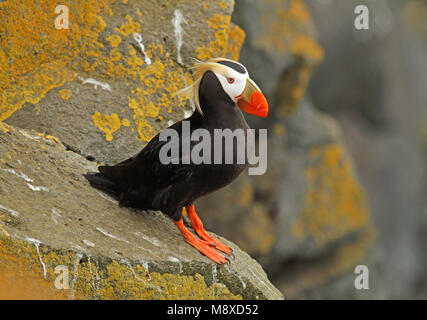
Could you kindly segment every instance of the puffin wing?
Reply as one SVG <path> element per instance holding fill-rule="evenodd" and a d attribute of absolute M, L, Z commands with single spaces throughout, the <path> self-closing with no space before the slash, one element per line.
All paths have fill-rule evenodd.
<path fill-rule="evenodd" d="M 134 156 L 113 166 L 99 166 L 100 173 L 117 184 L 124 185 L 131 185 L 138 186 L 145 185 L 149 188 L 154 189 L 160 189 L 181 181 L 189 180 L 192 174 L 192 165 L 182 164 L 182 159 L 190 156 L 180 151 L 176 164 L 172 163 L 165 164 L 160 161 L 159 155 L 161 148 L 170 141 L 159 141 L 159 133 L 151 140 L 141 152 Z"/>

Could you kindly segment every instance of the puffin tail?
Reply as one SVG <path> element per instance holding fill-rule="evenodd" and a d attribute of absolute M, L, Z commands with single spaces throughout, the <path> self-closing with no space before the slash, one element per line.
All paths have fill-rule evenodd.
<path fill-rule="evenodd" d="M 119 197 L 121 192 L 116 184 L 106 177 L 100 173 L 96 172 L 89 172 L 83 176 L 87 179 L 91 186 L 99 190 L 107 193 L 117 198 Z"/>

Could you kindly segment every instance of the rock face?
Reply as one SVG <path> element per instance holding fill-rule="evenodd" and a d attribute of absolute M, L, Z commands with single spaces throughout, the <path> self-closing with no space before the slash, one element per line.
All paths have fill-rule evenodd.
<path fill-rule="evenodd" d="M 189 68 L 194 62 L 193 58 L 204 60 L 212 57 L 227 56 L 237 57 L 244 36 L 241 30 L 230 23 L 233 4 L 232 0 L 216 1 L 110 1 L 87 0 L 71 2 L 69 9 L 70 15 L 70 28 L 59 30 L 52 26 L 56 16 L 46 13 L 55 11 L 56 1 L 28 1 L 27 5 L 34 8 L 29 15 L 21 16 L 13 1 L 0 4 L 1 29 L 12 31 L 1 45 L 4 59 L 0 59 L 2 94 L 0 101 L 0 119 L 18 127 L 33 129 L 59 137 L 64 144 L 84 155 L 104 162 L 115 163 L 135 153 L 160 130 L 192 113 L 192 108 L 174 94 L 179 90 L 192 82 Z M 16 18 L 12 24 L 5 18 L 13 14 Z M 19 87 L 13 84 L 19 78 Z"/>
<path fill-rule="evenodd" d="M 231 243 L 237 258 L 230 265 L 217 267 L 186 243 L 169 219 L 159 212 L 138 212 L 119 207 L 115 201 L 90 187 L 81 175 L 100 163 L 115 163 L 135 154 L 160 130 L 190 114 L 193 108 L 174 94 L 191 82 L 192 57 L 203 60 L 221 55 L 237 60 L 243 43 L 241 60 L 267 97 L 271 111 L 268 119 L 247 118 L 252 127 L 269 127 L 268 171 L 264 176 L 241 176 L 235 183 L 196 204 L 206 227 L 236 242 L 238 246 L 260 261 L 280 290 L 290 298 L 313 297 L 350 297 L 355 294 L 353 283 L 355 264 L 372 264 L 370 250 L 375 234 L 366 200 L 337 124 L 332 118 L 317 111 L 304 95 L 313 70 L 325 55 L 317 41 L 310 13 L 302 0 L 237 1 L 234 9 L 232 0 L 185 1 L 95 0 L 69 1 L 70 29 L 54 28 L 56 2 L 38 0 L 19 5 L 11 1 L 0 2 L 0 30 L 6 30 L 8 36 L 0 38 L 0 114 L 0 169 L 0 295 L 59 298 L 173 298 L 282 299 L 282 295 L 269 281 L 259 264 Z M 61 265 L 68 270 L 69 289 L 59 291 L 53 284 L 63 274 Z M 341 294 L 327 296 L 333 286 Z"/>
<path fill-rule="evenodd" d="M 127 208 L 120 208 L 115 200 L 92 188 L 82 175 L 97 168 L 95 164 L 65 148 L 56 138 L 7 126 L 2 124 L 0 128 L 0 186 L 0 298 L 20 297 L 37 298 L 119 299 L 283 299 L 282 294 L 270 283 L 260 265 L 230 241 L 220 239 L 233 248 L 236 258 L 228 265 L 218 266 L 186 243 L 172 221 L 161 212 L 134 211 Z M 66 268 L 69 281 L 63 280 L 62 268 Z M 58 290 L 56 286 L 63 284 L 67 284 L 68 290 Z"/>
<path fill-rule="evenodd" d="M 90 187 L 82 175 L 88 171 L 94 171 L 99 163 L 85 159 L 114 163 L 135 154 L 161 129 L 191 113 L 191 107 L 174 95 L 178 90 L 192 82 L 188 66 L 194 64 L 192 58 L 205 59 L 223 55 L 237 60 L 244 37 L 244 31 L 230 22 L 234 1 L 109 1 L 68 1 L 69 29 L 54 28 L 56 1 L 29 1 L 21 5 L 10 1 L 0 2 L 0 28 L 9 36 L 0 38 L 0 84 L 1 88 L 0 115 L 0 126 L 0 298 L 145 299 L 282 299 L 283 295 L 270 283 L 260 265 L 232 243 L 223 240 L 234 249 L 237 258 L 229 265 L 217 266 L 186 243 L 170 219 L 159 212 L 139 212 L 119 207 L 116 201 Z"/>

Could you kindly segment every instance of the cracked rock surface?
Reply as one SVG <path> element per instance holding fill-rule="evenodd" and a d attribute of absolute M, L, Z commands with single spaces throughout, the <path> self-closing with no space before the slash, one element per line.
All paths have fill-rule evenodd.
<path fill-rule="evenodd" d="M 14 281 L 15 286 L 25 279 L 33 278 L 38 280 L 26 284 L 25 291 L 31 294 L 31 286 L 35 286 L 34 291 L 46 297 L 84 298 L 133 298 L 140 299 L 149 298 L 166 299 L 170 298 L 187 299 L 209 298 L 238 299 L 283 299 L 282 295 L 270 282 L 259 264 L 234 244 L 218 237 L 233 249 L 236 257 L 228 265 L 217 266 L 185 242 L 172 220 L 160 212 L 140 211 L 119 207 L 115 200 L 91 187 L 83 176 L 85 172 L 96 170 L 96 164 L 65 148 L 57 138 L 1 124 L 0 131 L 0 264 L 3 270 L 0 274 L 0 298 L 6 282 Z M 59 291 L 54 285 L 59 273 L 54 269 L 64 265 L 69 271 L 69 289 Z"/>

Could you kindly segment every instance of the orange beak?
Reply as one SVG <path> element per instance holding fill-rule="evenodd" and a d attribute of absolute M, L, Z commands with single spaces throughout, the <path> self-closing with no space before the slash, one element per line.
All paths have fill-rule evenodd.
<path fill-rule="evenodd" d="M 267 101 L 265 97 L 261 92 L 261 91 L 253 81 L 248 77 L 246 87 L 237 103 L 241 110 L 247 113 L 261 117 L 267 117 L 268 113 L 268 105 Z"/>

